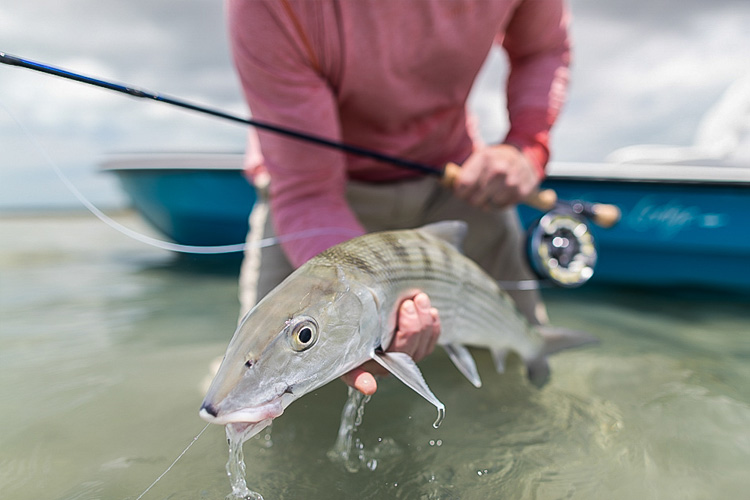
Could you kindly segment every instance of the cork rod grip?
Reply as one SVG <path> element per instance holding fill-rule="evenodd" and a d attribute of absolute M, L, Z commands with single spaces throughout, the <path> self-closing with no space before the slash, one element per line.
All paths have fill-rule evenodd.
<path fill-rule="evenodd" d="M 540 190 L 534 192 L 525 199 L 523 203 L 527 205 L 542 211 L 548 211 L 554 208 L 557 202 L 557 196 L 554 190 L 550 189 Z M 455 183 L 460 171 L 460 166 L 452 162 L 445 165 L 444 172 L 441 181 L 445 187 L 452 188 Z"/>
<path fill-rule="evenodd" d="M 590 210 L 593 222 L 601 227 L 608 228 L 613 226 L 621 219 L 621 211 L 617 206 L 609 204 L 596 203 L 590 205 Z M 558 202 L 558 198 L 556 193 L 553 189 L 536 190 L 523 201 L 524 204 L 542 211 L 548 211 L 554 209 Z M 449 188 L 453 187 L 460 172 L 460 166 L 452 162 L 445 165 L 444 171 L 441 182 L 445 187 Z"/>

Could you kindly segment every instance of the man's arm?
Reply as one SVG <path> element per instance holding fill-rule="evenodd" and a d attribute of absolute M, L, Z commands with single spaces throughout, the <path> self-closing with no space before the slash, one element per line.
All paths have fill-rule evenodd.
<path fill-rule="evenodd" d="M 235 63 L 246 99 L 256 119 L 339 141 L 341 134 L 335 97 L 325 79 L 313 66 L 303 47 L 299 31 L 279 2 L 229 0 L 228 5 L 230 37 Z M 345 201 L 346 168 L 344 155 L 337 151 L 261 131 L 259 135 L 265 164 L 271 178 L 270 200 L 275 230 L 279 236 L 292 235 L 320 227 L 324 233 L 300 239 L 285 240 L 282 246 L 291 263 L 297 267 L 322 250 L 365 232 Z M 324 229 L 336 227 L 327 234 Z"/>
<path fill-rule="evenodd" d="M 340 128 L 335 100 L 330 87 L 299 50 L 299 40 L 287 17 L 279 9 L 280 2 L 266 4 L 259 1 L 230 0 L 228 4 L 231 42 L 235 61 L 246 98 L 256 119 L 340 141 Z M 282 245 L 293 267 L 298 267 L 317 253 L 345 240 L 365 232 L 345 200 L 346 167 L 344 157 L 341 153 L 271 134 L 260 132 L 259 136 L 266 168 L 271 176 L 270 195 L 275 228 L 278 235 L 290 235 L 316 228 L 324 229 L 336 226 L 337 231 L 308 238 L 287 241 Z M 419 361 L 433 350 L 440 332 L 439 316 L 424 293 L 402 302 L 399 310 L 397 330 L 389 350 L 405 352 Z M 376 367 L 366 364 L 342 377 L 345 382 L 364 394 L 373 394 L 377 387 L 374 376 L 379 374 Z"/>
<path fill-rule="evenodd" d="M 504 207 L 521 202 L 535 190 L 544 177 L 544 170 L 549 157 L 549 132 L 561 108 L 567 87 L 570 46 L 567 28 L 568 15 L 562 0 L 524 0 L 516 10 L 504 34 L 499 37 L 509 57 L 510 67 L 507 88 L 507 104 L 511 128 L 502 144 L 478 148 L 464 163 L 454 186 L 456 195 L 475 206 L 485 208 Z"/>
<path fill-rule="evenodd" d="M 507 105 L 511 127 L 504 142 L 515 145 L 525 154 L 542 176 L 549 157 L 549 132 L 561 109 L 565 99 L 568 84 L 570 59 L 569 12 L 563 0 L 526 0 L 520 4 L 508 26 L 502 43 L 508 55 L 510 67 L 507 86 Z"/>

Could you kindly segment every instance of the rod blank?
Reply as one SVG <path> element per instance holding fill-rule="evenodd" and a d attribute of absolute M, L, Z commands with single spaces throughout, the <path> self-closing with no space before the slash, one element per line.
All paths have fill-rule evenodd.
<path fill-rule="evenodd" d="M 222 111 L 136 87 L 79 74 L 57 67 L 0 52 L 0 63 L 21 67 L 129 95 L 138 98 L 149 99 L 261 129 L 289 137 L 359 156 L 366 157 L 425 174 L 441 177 L 445 185 L 451 186 L 458 172 L 459 165 L 450 163 L 443 168 L 431 166 L 352 145 L 261 121 L 242 117 Z M 611 227 L 620 219 L 620 209 L 612 205 L 586 203 L 585 215 L 602 227 Z M 556 193 L 549 188 L 532 194 L 524 203 L 541 210 L 551 210 L 557 204 L 573 205 L 573 203 L 557 199 Z"/>
<path fill-rule="evenodd" d="M 136 87 L 79 74 L 57 67 L 21 58 L 0 51 L 0 62 L 10 65 L 17 66 L 114 91 L 138 98 L 149 99 L 220 118 L 251 126 L 322 146 L 337 149 L 347 153 L 370 158 L 392 164 L 404 168 L 439 177 L 443 175 L 442 169 L 385 154 L 372 150 L 332 140 L 322 137 L 253 119 L 245 118 L 219 110 Z"/>

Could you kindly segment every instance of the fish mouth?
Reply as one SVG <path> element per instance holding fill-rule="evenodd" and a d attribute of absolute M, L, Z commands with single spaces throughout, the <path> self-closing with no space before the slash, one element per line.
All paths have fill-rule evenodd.
<path fill-rule="evenodd" d="M 199 414 L 202 419 L 210 423 L 221 425 L 236 424 L 256 424 L 265 420 L 270 420 L 276 418 L 282 414 L 284 410 L 281 395 L 267 402 L 257 406 L 244 408 L 225 414 L 219 414 L 210 403 L 205 403 L 201 409 Z"/>

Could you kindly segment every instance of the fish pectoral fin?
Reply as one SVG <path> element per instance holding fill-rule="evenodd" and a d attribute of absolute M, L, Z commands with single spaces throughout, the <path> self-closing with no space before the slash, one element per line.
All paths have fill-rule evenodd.
<path fill-rule="evenodd" d="M 397 378 L 428 401 L 435 406 L 438 412 L 438 416 L 436 420 L 432 425 L 436 428 L 440 426 L 445 414 L 445 405 L 437 399 L 428 386 L 414 360 L 408 355 L 404 353 L 394 352 L 374 352 L 371 356 L 377 362 Z"/>
<path fill-rule="evenodd" d="M 482 384 L 476 365 L 475 361 L 470 352 L 465 346 L 458 344 L 447 344 L 442 346 L 455 366 L 476 388 L 480 388 Z"/>
<path fill-rule="evenodd" d="M 491 350 L 492 359 L 495 365 L 496 371 L 501 374 L 505 372 L 505 366 L 507 357 L 510 350 L 501 348 Z"/>

